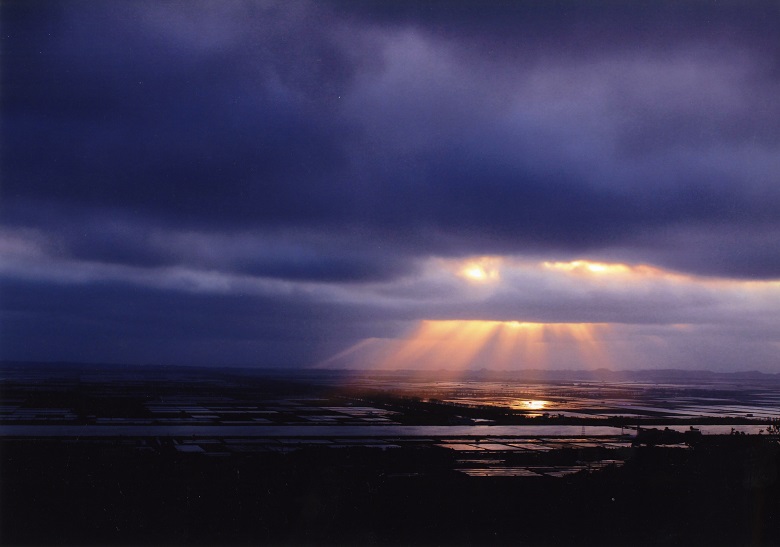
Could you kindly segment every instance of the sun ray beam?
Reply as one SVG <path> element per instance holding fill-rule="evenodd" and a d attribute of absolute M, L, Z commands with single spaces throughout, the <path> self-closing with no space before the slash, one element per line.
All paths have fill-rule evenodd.
<path fill-rule="evenodd" d="M 609 367 L 613 364 L 603 335 L 611 328 L 607 323 L 542 323 L 510 321 L 447 320 L 423 320 L 406 338 L 398 340 L 366 339 L 324 361 L 321 365 L 327 367 L 364 368 L 376 370 L 402 370 L 464 372 L 475 369 L 507 370 L 561 368 L 591 368 Z"/>

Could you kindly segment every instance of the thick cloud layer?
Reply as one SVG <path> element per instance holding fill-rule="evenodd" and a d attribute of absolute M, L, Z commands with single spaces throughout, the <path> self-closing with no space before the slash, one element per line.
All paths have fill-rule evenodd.
<path fill-rule="evenodd" d="M 187 361 L 304 365 L 362 336 L 397 336 L 405 322 L 431 318 L 603 322 L 630 324 L 765 322 L 767 349 L 779 339 L 768 323 L 776 316 L 780 259 L 780 6 L 775 2 L 414 2 L 3 2 L 2 7 L 2 152 L 3 353 L 6 358 Z M 648 265 L 687 275 L 686 281 L 656 289 L 603 291 L 578 277 L 587 294 L 576 294 L 540 263 L 578 259 Z M 476 256 L 506 257 L 505 264 L 537 264 L 503 274 L 500 287 L 479 294 L 436 267 Z M 761 283 L 764 304 L 707 288 L 711 277 L 754 295 L 749 280 Z M 216 340 L 212 353 L 196 350 L 189 333 L 190 317 L 200 317 L 198 337 Z M 733 366 L 772 368 L 777 362 L 759 357 Z M 168 308 L 153 337 L 148 331 L 159 306 Z M 108 309 L 123 320 L 89 326 Z M 706 313 L 695 312 L 689 303 L 699 297 L 711 303 Z M 69 304 L 54 314 L 46 306 L 58 299 Z"/>

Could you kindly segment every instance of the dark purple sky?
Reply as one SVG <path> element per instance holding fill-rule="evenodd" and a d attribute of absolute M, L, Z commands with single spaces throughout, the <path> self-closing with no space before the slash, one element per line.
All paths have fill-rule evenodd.
<path fill-rule="evenodd" d="M 584 325 L 612 368 L 666 367 L 780 371 L 780 3 L 776 1 L 531 2 L 385 1 L 378 2 L 16 1 L 2 2 L 2 179 L 0 209 L 0 357 L 10 359 L 278 366 L 314 366 L 366 339 L 382 344 L 408 344 L 422 321 L 481 321 Z M 592 367 L 568 346 L 577 340 L 550 328 L 540 341 L 549 356 L 545 364 L 518 359 L 507 366 Z M 372 366 L 370 353 L 338 366 Z"/>

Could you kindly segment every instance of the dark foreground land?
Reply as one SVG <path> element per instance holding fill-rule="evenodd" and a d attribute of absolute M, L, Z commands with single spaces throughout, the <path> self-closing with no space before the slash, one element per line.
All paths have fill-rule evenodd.
<path fill-rule="evenodd" d="M 452 462 L 444 452 L 428 448 L 386 451 L 376 448 L 307 448 L 286 454 L 268 453 L 214 458 L 170 452 L 139 452 L 125 449 L 118 440 L 116 444 L 31 441 L 3 442 L 2 491 L 2 541 L 4 545 L 23 544 L 382 544 L 469 545 L 514 544 L 734 545 L 777 544 L 780 539 L 780 491 L 777 479 L 777 452 L 763 443 L 702 446 L 688 450 L 642 446 L 623 467 L 563 477 L 471 477 L 452 471 Z"/>
<path fill-rule="evenodd" d="M 201 376 L 163 380 L 98 379 L 83 372 L 48 382 L 35 375 L 4 382 L 3 407 L 7 418 L 0 427 L 0 542 L 4 545 L 224 545 L 228 544 L 279 545 L 506 545 L 780 545 L 780 451 L 776 435 L 700 435 L 646 428 L 643 433 L 572 438 L 546 433 L 536 438 L 523 434 L 494 436 L 464 434 L 462 429 L 423 429 L 392 438 L 393 424 L 415 422 L 415 416 L 389 412 L 377 402 L 352 400 L 330 386 L 310 386 L 278 379 L 205 382 Z M 192 421 L 205 421 L 221 428 L 244 422 L 242 437 L 210 432 L 208 436 L 181 433 Z M 66 428 L 67 435 L 35 435 L 25 428 L 42 424 Z M 125 424 L 143 424 L 145 434 L 123 435 Z M 331 434 L 334 420 L 339 423 L 345 435 Z M 103 427 L 104 434 L 79 435 Z"/>

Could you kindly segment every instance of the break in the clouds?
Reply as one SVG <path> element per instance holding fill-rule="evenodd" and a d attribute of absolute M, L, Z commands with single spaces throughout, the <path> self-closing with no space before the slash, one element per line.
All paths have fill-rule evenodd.
<path fill-rule="evenodd" d="M 603 363 L 614 368 L 667 367 L 778 370 L 780 320 L 780 6 L 775 2 L 670 2 L 124 2 L 11 1 L 2 3 L 2 227 L 2 358 L 298 366 L 328 363 L 346 351 L 354 361 L 343 366 L 369 366 L 390 351 L 349 353 L 351 347 L 413 342 L 421 322 L 479 322 L 483 324 L 596 325 Z M 574 350 L 563 326 L 536 340 L 546 346 L 547 363 L 516 360 L 500 366 L 594 366 Z"/>

